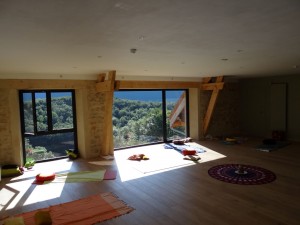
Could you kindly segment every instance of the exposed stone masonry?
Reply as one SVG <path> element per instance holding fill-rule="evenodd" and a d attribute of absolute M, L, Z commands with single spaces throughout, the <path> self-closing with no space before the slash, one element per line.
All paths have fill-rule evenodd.
<path fill-rule="evenodd" d="M 225 80 L 224 88 L 220 91 L 215 107 L 212 117 L 210 125 L 208 129 L 207 135 L 211 135 L 213 137 L 225 137 L 239 135 L 240 127 L 240 115 L 239 82 L 226 82 Z M 204 116 L 200 119 L 203 121 L 208 104 L 212 91 L 201 91 L 200 104 L 200 115 Z"/>
<path fill-rule="evenodd" d="M 0 165 L 1 165 L 12 162 L 13 160 L 12 144 L 10 124 L 10 119 L 9 98 L 9 90 L 5 89 L 0 89 Z"/>
<path fill-rule="evenodd" d="M 100 155 L 102 145 L 103 135 L 103 126 L 104 116 L 105 108 L 104 110 L 105 94 L 103 93 L 97 93 L 95 88 L 96 87 L 92 86 L 88 88 L 88 93 L 87 97 L 88 103 L 88 125 L 90 126 L 89 131 L 90 131 L 89 138 L 90 157 L 96 157 Z"/>
<path fill-rule="evenodd" d="M 86 128 L 84 132 L 86 132 L 84 136 L 86 143 L 84 151 L 86 152 L 85 156 L 89 158 L 95 157 L 99 157 L 101 154 L 102 147 L 104 119 L 105 107 L 104 103 L 105 97 L 105 93 L 97 93 L 95 87 L 95 82 L 90 81 L 88 85 L 87 82 L 82 82 L 78 83 L 78 87 L 86 89 L 87 96 L 83 100 L 86 104 L 87 109 L 79 109 L 83 112 L 78 114 L 84 117 L 81 119 L 83 120 Z M 20 160 L 15 158 L 17 153 L 18 149 L 13 149 L 13 145 L 12 141 L 13 139 L 11 127 L 12 127 L 11 121 L 11 117 L 19 117 L 19 112 L 10 112 L 11 99 L 10 96 L 11 90 L 16 90 L 13 88 L 2 88 L 0 91 L 0 165 L 11 163 L 16 163 Z M 19 151 L 23 151 L 20 148 Z M 76 89 L 76 84 L 74 86 Z M 85 87 L 81 86 L 85 85 Z M 21 147 L 21 139 L 20 142 Z"/>

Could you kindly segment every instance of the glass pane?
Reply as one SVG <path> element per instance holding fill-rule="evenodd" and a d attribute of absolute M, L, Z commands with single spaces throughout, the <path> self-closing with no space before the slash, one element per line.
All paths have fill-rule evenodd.
<path fill-rule="evenodd" d="M 63 133 L 53 134 L 38 136 L 33 136 L 25 137 L 25 144 L 26 158 L 27 160 L 32 159 L 36 161 L 46 160 L 49 159 L 66 156 L 66 150 L 74 149 L 74 132 L 69 132 L 67 133 Z"/>
<path fill-rule="evenodd" d="M 54 130 L 65 129 L 72 129 L 73 127 L 73 114 L 72 97 L 72 93 L 70 92 L 51 92 L 51 97 L 52 117 L 52 125 Z"/>
<path fill-rule="evenodd" d="M 114 148 L 120 148 L 151 143 L 159 142 L 163 141 L 163 128 L 162 105 L 162 91 L 117 91 L 114 93 L 113 116 L 113 126 L 114 144 Z"/>
<path fill-rule="evenodd" d="M 166 102 L 167 134 L 167 140 L 171 140 L 185 138 L 186 136 L 186 95 L 184 90 L 173 90 L 169 91 L 166 91 Z"/>
<path fill-rule="evenodd" d="M 34 131 L 33 114 L 32 101 L 32 93 L 23 93 L 23 103 L 24 115 L 24 119 L 25 133 L 32 133 L 33 135 Z"/>
<path fill-rule="evenodd" d="M 46 93 L 40 92 L 36 93 L 35 94 L 36 113 L 37 125 L 37 131 L 48 131 L 48 125 L 47 108 L 46 97 Z"/>

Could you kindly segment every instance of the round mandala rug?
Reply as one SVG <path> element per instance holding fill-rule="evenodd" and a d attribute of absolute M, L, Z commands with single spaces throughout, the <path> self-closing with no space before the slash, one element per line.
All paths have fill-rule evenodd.
<path fill-rule="evenodd" d="M 266 169 L 259 167 L 250 165 L 236 164 L 225 164 L 223 165 L 214 166 L 208 170 L 208 174 L 212 177 L 218 180 L 230 183 L 244 185 L 256 185 L 269 183 L 275 180 L 276 179 L 276 175 L 272 172 Z"/>

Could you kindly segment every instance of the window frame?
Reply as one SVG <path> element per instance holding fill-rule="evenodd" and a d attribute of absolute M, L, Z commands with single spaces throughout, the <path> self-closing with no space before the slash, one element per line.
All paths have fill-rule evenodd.
<path fill-rule="evenodd" d="M 168 143 L 172 142 L 172 140 L 168 140 L 167 133 L 167 125 L 166 120 L 167 122 L 166 111 L 166 91 L 185 91 L 186 97 L 186 137 L 189 137 L 190 135 L 190 130 L 189 111 L 189 89 L 185 88 L 181 88 L 183 89 L 122 89 L 118 90 L 118 92 L 127 91 L 161 91 L 162 103 L 163 126 L 163 141 L 150 143 L 138 145 L 122 147 L 120 148 L 114 148 L 114 151 L 126 149 L 134 147 L 145 146 L 162 143 Z"/>
<path fill-rule="evenodd" d="M 181 90 L 185 91 L 186 111 L 186 137 L 189 137 L 190 135 L 190 129 L 189 112 L 189 89 L 163 89 L 164 90 L 164 101 L 166 101 L 166 95 L 166 91 L 171 91 Z M 167 133 L 167 131 L 166 120 L 164 120 L 164 126 L 165 130 L 164 137 L 165 138 L 167 139 L 164 139 L 164 143 L 168 143 L 172 142 L 172 140 L 168 140 Z M 165 110 L 164 115 L 166 117 L 166 102 L 165 102 L 164 106 Z M 168 118 L 164 118 L 166 119 Z"/>
<path fill-rule="evenodd" d="M 42 136 L 54 134 L 63 133 L 74 132 L 74 150 L 78 151 L 77 128 L 76 104 L 75 95 L 75 89 L 48 89 L 46 90 L 38 89 L 36 90 L 19 90 L 19 99 L 21 126 L 22 143 L 23 153 L 23 158 L 24 162 L 26 161 L 25 142 L 26 137 L 38 136 Z M 72 97 L 72 104 L 73 124 L 73 128 L 53 129 L 52 117 L 51 98 L 51 93 L 56 93 L 59 92 L 70 92 Z M 38 131 L 37 126 L 36 102 L 36 101 L 35 93 L 46 93 L 47 120 L 48 131 Z M 32 109 L 33 119 L 34 133 L 25 133 L 24 105 L 23 93 L 31 93 Z M 63 157 L 59 157 L 43 160 L 41 161 L 50 161 L 68 157 L 63 155 Z"/>

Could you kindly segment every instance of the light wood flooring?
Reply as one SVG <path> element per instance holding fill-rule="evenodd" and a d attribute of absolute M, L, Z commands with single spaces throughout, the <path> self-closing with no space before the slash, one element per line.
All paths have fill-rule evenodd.
<path fill-rule="evenodd" d="M 177 224 L 192 225 L 196 224 L 217 225 L 233 225 L 237 224 L 246 225 L 250 224 L 273 225 L 285 224 L 290 225 L 300 225 L 300 143 L 295 143 L 276 151 L 270 153 L 258 151 L 253 148 L 261 141 L 257 140 L 249 140 L 239 145 L 226 145 L 218 141 L 203 141 L 198 143 L 225 157 L 218 157 L 213 160 L 205 160 L 194 165 L 158 173 L 128 176 L 138 172 L 130 167 L 126 168 L 126 158 L 121 166 L 122 157 L 113 161 L 102 161 L 98 159 L 88 160 L 79 159 L 72 162 L 66 159 L 38 164 L 30 171 L 19 177 L 2 179 L 0 187 L 0 209 L 1 217 L 29 211 L 77 199 L 101 192 L 113 192 L 129 205 L 136 209 L 129 214 L 101 223 L 105 225 L 170 225 Z M 210 167 L 225 163 L 234 163 L 249 164 L 262 167 L 272 171 L 277 175 L 277 179 L 272 183 L 260 185 L 239 185 L 222 182 L 211 178 L 207 172 Z M 35 186 L 31 184 L 35 175 L 41 170 L 46 168 L 55 172 L 71 171 L 95 170 L 102 167 L 120 169 L 116 180 L 107 180 L 100 182 L 53 184 Z M 210 152 L 199 154 L 204 159 Z"/>

